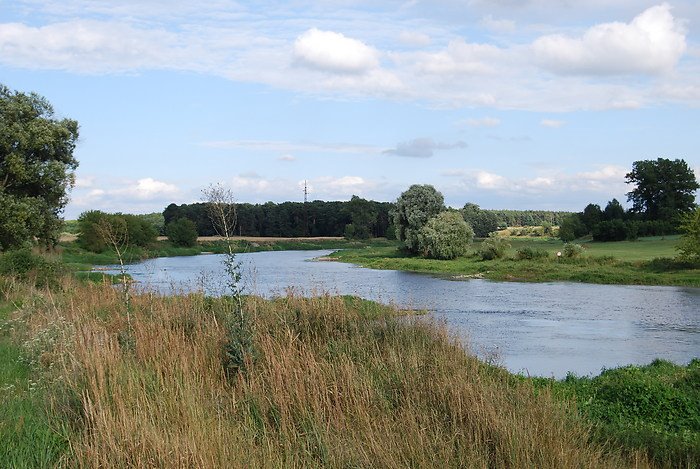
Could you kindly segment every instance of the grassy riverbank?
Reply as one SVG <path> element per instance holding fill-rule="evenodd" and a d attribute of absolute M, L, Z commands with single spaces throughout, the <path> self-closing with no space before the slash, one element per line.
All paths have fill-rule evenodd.
<path fill-rule="evenodd" d="M 504 258 L 484 261 L 476 253 L 453 260 L 441 260 L 427 259 L 400 251 L 396 246 L 379 246 L 339 251 L 330 255 L 334 259 L 370 268 L 400 270 L 446 275 L 458 278 L 485 278 L 495 280 L 540 282 L 545 281 L 570 281 L 605 284 L 622 284 L 700 286 L 700 266 L 690 266 L 673 260 L 677 237 L 645 238 L 633 242 L 583 243 L 584 253 L 578 258 L 557 258 L 556 252 L 563 250 L 563 242 L 550 238 L 514 238 L 510 240 L 511 246 Z M 520 259 L 517 252 L 526 249 L 547 253 L 544 257 L 532 259 Z M 474 250 L 478 249 L 479 243 L 475 243 Z"/>
<path fill-rule="evenodd" d="M 249 467 L 604 467 L 649 466 L 643 451 L 625 450 L 620 444 L 600 444 L 571 398 L 557 398 L 551 389 L 486 364 L 467 353 L 441 326 L 422 320 L 395 320 L 397 312 L 388 307 L 369 307 L 367 302 L 328 296 L 309 299 L 288 297 L 273 301 L 247 297 L 244 310 L 249 321 L 246 358 L 232 367 L 221 352 L 241 338 L 241 331 L 230 328 L 236 320 L 229 301 L 195 295 L 168 297 L 133 295 L 128 307 L 118 289 L 66 280 L 52 293 L 3 279 L 0 292 L 13 328 L 3 340 L 21 352 L 7 361 L 26 364 L 26 370 L 9 378 L 17 389 L 33 385 L 43 398 L 26 400 L 27 414 L 42 416 L 53 452 L 38 462 L 23 449 L 37 444 L 34 434 L 11 432 L 28 422 L 21 411 L 2 415 L 3 438 L 14 438 L 13 445 L 3 445 L 1 467 L 68 465 L 91 466 L 229 467 L 233 465 Z M 6 375 L 1 375 L 4 401 L 8 400 Z"/>

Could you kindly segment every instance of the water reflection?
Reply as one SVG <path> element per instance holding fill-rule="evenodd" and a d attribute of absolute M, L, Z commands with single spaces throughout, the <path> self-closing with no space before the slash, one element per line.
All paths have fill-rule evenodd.
<path fill-rule="evenodd" d="M 682 364 L 700 355 L 700 289 L 667 287 L 597 285 L 570 283 L 510 283 L 481 280 L 455 281 L 407 272 L 372 270 L 335 262 L 313 262 L 308 259 L 326 255 L 331 251 L 282 251 L 245 254 L 240 255 L 247 292 L 267 296 L 283 295 L 289 287 L 306 294 L 322 292 L 353 294 L 387 303 L 430 310 L 433 317 L 443 320 L 472 350 L 483 355 L 498 355 L 500 362 L 512 371 L 538 375 L 563 377 L 568 370 L 580 374 L 598 373 L 602 369 L 631 363 L 644 364 L 659 356 Z M 129 272 L 142 286 L 165 293 L 203 289 L 214 295 L 223 291 L 221 255 L 203 255 L 192 257 L 160 258 L 129 266 Z"/>

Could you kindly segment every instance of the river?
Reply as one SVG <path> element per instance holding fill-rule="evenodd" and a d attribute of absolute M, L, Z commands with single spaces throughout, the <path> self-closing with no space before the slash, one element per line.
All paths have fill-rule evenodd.
<path fill-rule="evenodd" d="M 580 375 L 597 374 L 603 369 L 629 364 L 646 364 L 655 358 L 663 358 L 681 364 L 700 356 L 700 288 L 602 285 L 559 282 L 541 283 L 496 282 L 478 279 L 459 281 L 408 272 L 367 269 L 344 263 L 311 261 L 332 251 L 319 251 L 285 251 L 239 254 L 246 293 L 269 296 L 284 295 L 289 287 L 304 295 L 323 293 L 352 294 L 386 303 L 428 310 L 432 316 L 446 323 L 448 327 L 468 347 L 480 356 L 493 360 L 515 373 L 562 378 L 570 371 Z M 223 276 L 222 255 L 158 258 L 127 266 L 128 270 L 141 287 L 165 293 L 183 292 L 202 289 L 211 294 L 222 293 Z"/>

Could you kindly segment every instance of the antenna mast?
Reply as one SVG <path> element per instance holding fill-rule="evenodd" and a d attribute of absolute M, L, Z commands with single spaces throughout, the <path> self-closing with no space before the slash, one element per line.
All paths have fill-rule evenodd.
<path fill-rule="evenodd" d="M 305 179 L 304 184 L 304 203 L 307 203 L 308 197 L 308 189 L 307 182 Z"/>

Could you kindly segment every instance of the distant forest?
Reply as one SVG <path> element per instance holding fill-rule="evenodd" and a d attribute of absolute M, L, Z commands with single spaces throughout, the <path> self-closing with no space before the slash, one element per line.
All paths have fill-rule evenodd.
<path fill-rule="evenodd" d="M 235 231 L 238 236 L 286 237 L 319 236 L 348 236 L 348 226 L 357 234 L 361 232 L 370 237 L 394 237 L 391 215 L 395 203 L 370 201 L 354 196 L 350 201 L 332 201 L 292 202 L 255 204 L 245 203 L 236 204 L 237 220 Z M 558 225 L 570 212 L 534 210 L 487 210 L 496 216 L 500 227 L 515 226 L 539 226 L 545 224 Z M 181 204 L 169 204 L 163 212 L 165 226 L 180 218 L 187 218 L 195 223 L 199 236 L 211 236 L 216 234 L 206 210 L 205 203 Z"/>

